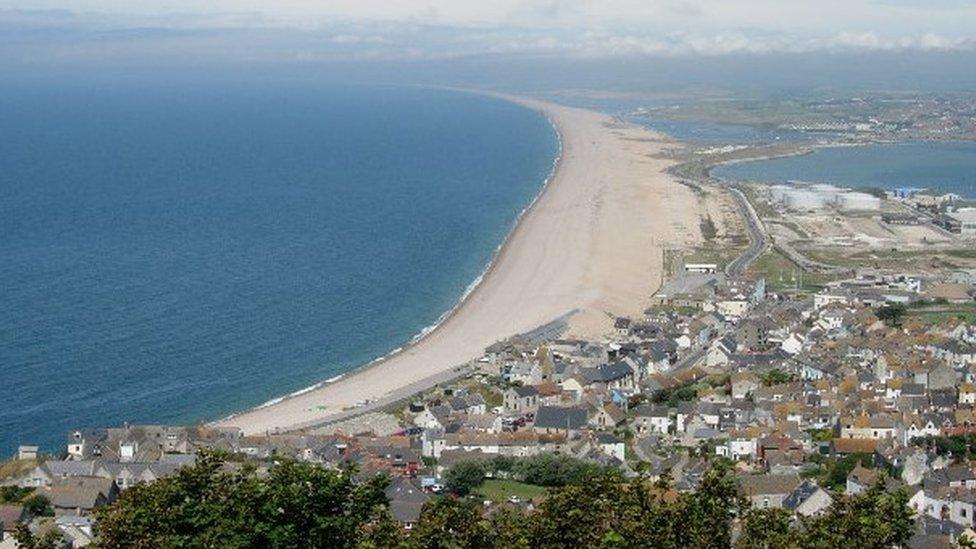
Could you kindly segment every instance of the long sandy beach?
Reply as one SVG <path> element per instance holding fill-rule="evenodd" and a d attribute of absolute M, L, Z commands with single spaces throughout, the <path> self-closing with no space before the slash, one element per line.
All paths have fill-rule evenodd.
<path fill-rule="evenodd" d="M 600 113 L 525 99 L 511 99 L 548 115 L 561 135 L 563 153 L 549 185 L 513 231 L 481 283 L 438 328 L 402 352 L 332 383 L 293 397 L 222 420 L 219 425 L 240 427 L 246 434 L 293 430 L 330 421 L 362 400 L 379 401 L 404 396 L 439 375 L 446 375 L 458 366 L 481 356 L 487 345 L 534 328 L 577 310 L 570 318 L 570 335 L 598 337 L 608 331 L 612 315 L 639 315 L 662 279 L 662 249 L 685 247 L 700 240 L 699 204 L 691 190 L 664 174 L 670 161 L 655 156 L 668 144 L 658 135 L 640 127 L 625 125 Z"/>

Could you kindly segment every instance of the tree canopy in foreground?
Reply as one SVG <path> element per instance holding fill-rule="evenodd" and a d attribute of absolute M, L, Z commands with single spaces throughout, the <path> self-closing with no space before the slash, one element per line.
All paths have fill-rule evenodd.
<path fill-rule="evenodd" d="M 487 509 L 471 499 L 449 497 L 433 499 L 423 510 L 418 524 L 408 533 L 391 519 L 384 489 L 390 480 L 380 475 L 365 482 L 356 482 L 352 471 L 332 471 L 311 464 L 283 461 L 265 472 L 248 465 L 230 467 L 216 454 L 202 454 L 196 465 L 181 470 L 176 476 L 126 490 L 116 503 L 98 512 L 98 547 L 182 547 L 477 548 L 648 547 L 671 548 L 764 547 L 888 547 L 902 545 L 912 536 L 913 522 L 904 492 L 889 494 L 876 487 L 854 498 L 839 496 L 827 514 L 797 522 L 783 510 L 751 510 L 740 495 L 734 476 L 727 467 L 717 466 L 705 474 L 694 493 L 678 493 L 663 483 L 653 484 L 644 479 L 624 480 L 614 473 L 602 472 L 550 490 L 549 496 L 530 514 L 505 506 Z"/>

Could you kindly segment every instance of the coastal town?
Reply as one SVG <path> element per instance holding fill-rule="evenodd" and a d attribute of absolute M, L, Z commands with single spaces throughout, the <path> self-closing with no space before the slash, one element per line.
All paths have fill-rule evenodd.
<path fill-rule="evenodd" d="M 827 265 L 807 257 L 815 247 L 823 258 L 826 244 L 797 246 L 797 234 L 817 224 L 816 216 L 835 217 L 834 230 L 890 225 L 889 238 L 915 241 L 920 254 L 972 247 L 972 224 L 944 227 L 945 205 L 955 199 L 913 193 L 874 197 L 832 188 L 730 189 L 699 182 L 742 208 L 738 227 L 724 219 L 699 248 L 671 258 L 668 277 L 639 316 L 609 318 L 610 329 L 601 338 L 570 337 L 564 318 L 488 346 L 480 358 L 456 368 L 446 380 L 392 403 L 357 402 L 340 420 L 291 431 L 245 435 L 239 428 L 214 425 L 125 425 L 65 432 L 64 446 L 52 456 L 26 444 L 3 466 L 2 547 L 16 547 L 15 532 L 25 527 L 38 536 L 53 532 L 63 546 L 82 547 L 96 539 L 95 513 L 134 486 L 177 475 L 203 452 L 219 451 L 264 469 L 285 458 L 339 471 L 354 465 L 358 479 L 385 473 L 391 515 L 406 532 L 415 526 L 427 504 L 442 497 L 477 499 L 487 514 L 500 507 L 531 513 L 547 496 L 546 481 L 511 474 L 511 463 L 539 464 L 554 456 L 617 471 L 625 478 L 643 478 L 677 493 L 694 492 L 706 470 L 719 461 L 732 466 L 740 493 L 754 508 L 782 509 L 797 518 L 823 514 L 838 499 L 879 486 L 886 491 L 905 490 L 916 525 L 911 547 L 942 547 L 976 539 L 976 467 L 971 460 L 976 429 L 976 272 L 963 255 L 950 267 L 925 260 L 881 261 L 892 242 L 877 246 L 870 262 Z M 789 270 L 769 259 L 787 257 Z M 734 258 L 721 251 L 738 243 Z"/>

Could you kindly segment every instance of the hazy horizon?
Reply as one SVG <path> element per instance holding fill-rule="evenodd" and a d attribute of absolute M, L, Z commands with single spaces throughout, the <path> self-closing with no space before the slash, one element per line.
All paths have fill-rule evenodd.
<path fill-rule="evenodd" d="M 651 92 L 720 92 L 729 90 L 762 93 L 844 89 L 906 91 L 973 91 L 976 83 L 976 3 L 967 1 L 873 0 L 782 3 L 764 0 L 734 2 L 662 0 L 643 2 L 616 0 L 595 5 L 573 0 L 479 2 L 430 0 L 395 3 L 338 1 L 325 4 L 296 0 L 268 5 L 247 0 L 223 0 L 202 6 L 189 2 L 168 2 L 165 8 L 144 1 L 93 0 L 79 5 L 60 0 L 0 1 L 0 68 L 13 77 L 46 75 L 146 77 L 311 77 L 349 82 L 486 87 L 530 91 L 577 88 Z"/>

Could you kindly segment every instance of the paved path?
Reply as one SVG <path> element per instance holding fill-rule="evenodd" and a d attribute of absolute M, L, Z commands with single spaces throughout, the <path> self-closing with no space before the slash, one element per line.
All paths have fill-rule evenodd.
<path fill-rule="evenodd" d="M 738 276 L 744 273 L 752 263 L 762 255 L 768 248 L 770 244 L 770 238 L 766 229 L 760 218 L 742 191 L 734 187 L 728 187 L 746 223 L 749 234 L 750 245 L 745 252 L 726 266 L 726 274 L 730 277 Z"/>

